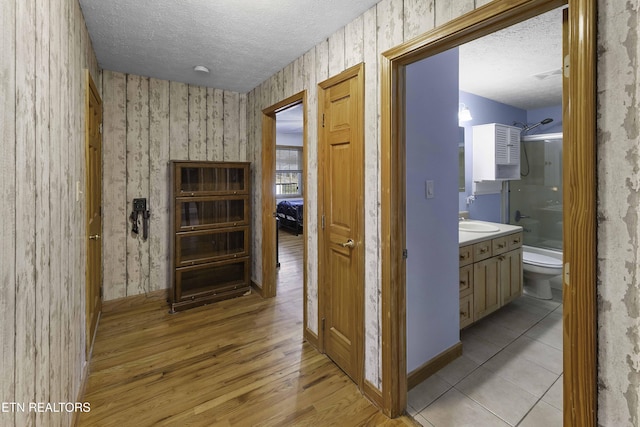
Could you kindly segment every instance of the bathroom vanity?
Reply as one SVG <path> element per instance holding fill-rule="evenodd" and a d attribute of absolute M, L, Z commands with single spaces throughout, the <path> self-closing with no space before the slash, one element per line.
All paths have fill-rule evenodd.
<path fill-rule="evenodd" d="M 522 254 L 522 227 L 505 224 L 471 220 L 460 221 L 459 230 L 459 259 L 460 277 L 459 281 L 460 301 L 460 329 L 468 326 L 510 302 L 522 294 L 523 277 Z"/>

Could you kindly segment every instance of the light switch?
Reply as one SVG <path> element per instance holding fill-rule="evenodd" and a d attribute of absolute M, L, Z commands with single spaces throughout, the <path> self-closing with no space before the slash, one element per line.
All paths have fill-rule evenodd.
<path fill-rule="evenodd" d="M 434 197 L 434 181 L 432 180 L 428 180 L 426 181 L 425 190 L 425 194 L 427 199 L 435 198 Z"/>

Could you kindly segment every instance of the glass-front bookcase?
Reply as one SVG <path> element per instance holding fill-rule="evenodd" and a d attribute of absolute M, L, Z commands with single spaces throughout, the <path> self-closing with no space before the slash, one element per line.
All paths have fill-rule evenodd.
<path fill-rule="evenodd" d="M 246 162 L 216 162 L 170 161 L 171 187 L 171 223 L 173 229 L 171 233 L 171 284 L 170 303 L 172 312 L 247 294 L 250 290 L 249 268 L 250 264 L 250 164 Z"/>

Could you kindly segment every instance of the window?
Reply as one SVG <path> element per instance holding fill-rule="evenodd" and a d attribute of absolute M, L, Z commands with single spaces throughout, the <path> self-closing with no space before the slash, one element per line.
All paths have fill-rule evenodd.
<path fill-rule="evenodd" d="M 302 173 L 302 147 L 276 147 L 276 197 L 280 198 L 293 197 L 301 197 L 303 188 Z"/>

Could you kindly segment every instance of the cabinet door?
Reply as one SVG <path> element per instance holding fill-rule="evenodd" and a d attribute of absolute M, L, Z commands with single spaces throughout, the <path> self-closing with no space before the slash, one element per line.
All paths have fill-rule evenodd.
<path fill-rule="evenodd" d="M 476 321 L 494 311 L 498 309 L 501 305 L 502 296 L 500 291 L 499 262 L 497 256 L 474 264 L 473 280 L 474 320 Z"/>
<path fill-rule="evenodd" d="M 175 289 L 174 302 L 193 300 L 232 292 L 239 289 L 246 289 L 249 285 L 249 269 L 248 258 L 244 259 L 205 264 L 188 267 L 177 268 L 175 271 L 175 280 L 176 285 Z"/>
<path fill-rule="evenodd" d="M 249 230 L 247 226 L 241 227 L 218 229 L 214 229 L 191 232 L 177 233 L 175 241 L 176 249 L 176 265 L 181 267 L 193 265 L 205 262 L 209 262 L 232 258 L 237 258 L 249 255 Z"/>
<path fill-rule="evenodd" d="M 508 164 L 513 165 L 518 165 L 520 162 L 520 131 L 513 128 L 509 128 L 509 133 L 507 146 L 508 150 Z"/>
<path fill-rule="evenodd" d="M 510 251 L 499 257 L 500 284 L 502 293 L 502 306 L 510 302 L 522 294 L 522 249 L 515 249 L 517 250 Z"/>
<path fill-rule="evenodd" d="M 186 196 L 247 194 L 249 179 L 248 165 L 241 163 L 210 163 L 188 162 L 181 162 L 175 164 L 176 169 L 175 173 L 176 181 L 175 195 L 178 197 Z"/>
<path fill-rule="evenodd" d="M 509 128 L 503 126 L 495 125 L 495 165 L 501 165 L 510 164 L 510 152 L 509 148 L 510 140 L 510 133 Z"/>
<path fill-rule="evenodd" d="M 227 197 L 193 197 L 177 198 L 175 210 L 176 214 L 176 230 L 181 232 L 184 231 L 192 231 L 211 228 L 212 227 L 233 227 L 249 224 L 249 205 L 248 197 L 244 196 L 231 196 Z"/>

